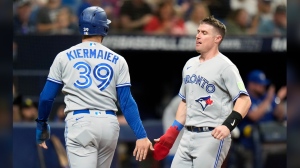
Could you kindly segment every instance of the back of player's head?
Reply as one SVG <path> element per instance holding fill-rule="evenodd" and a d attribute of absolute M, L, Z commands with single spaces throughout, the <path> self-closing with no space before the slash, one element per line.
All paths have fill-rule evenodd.
<path fill-rule="evenodd" d="M 79 30 L 81 35 L 97 35 L 106 36 L 109 28 L 109 24 L 112 22 L 107 18 L 106 12 L 100 7 L 96 6 L 92 6 L 85 9 L 84 9 L 79 18 Z"/>

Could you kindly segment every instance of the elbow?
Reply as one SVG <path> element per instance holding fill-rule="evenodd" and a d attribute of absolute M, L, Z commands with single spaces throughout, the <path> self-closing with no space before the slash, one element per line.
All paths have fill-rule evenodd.
<path fill-rule="evenodd" d="M 246 95 L 243 95 L 239 97 L 236 103 L 239 104 L 235 109 L 235 110 L 239 111 L 242 115 L 243 118 L 247 115 L 250 109 L 251 105 L 251 101 L 250 97 Z"/>
<path fill-rule="evenodd" d="M 41 103 L 51 101 L 55 100 L 49 96 L 50 95 L 43 93 L 45 92 L 41 92 L 40 95 L 39 102 Z"/>
<path fill-rule="evenodd" d="M 246 96 L 244 100 L 245 100 L 245 104 L 246 114 L 244 115 L 247 115 L 250 109 L 252 103 L 250 97 L 248 96 Z"/>
<path fill-rule="evenodd" d="M 249 96 L 247 96 L 246 102 L 247 100 L 246 104 L 247 102 L 247 107 L 248 111 L 247 109 L 248 112 L 252 104 L 252 102 Z"/>

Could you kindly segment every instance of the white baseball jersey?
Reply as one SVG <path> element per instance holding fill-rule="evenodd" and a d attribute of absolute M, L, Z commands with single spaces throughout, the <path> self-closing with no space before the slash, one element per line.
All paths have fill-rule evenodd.
<path fill-rule="evenodd" d="M 244 83 L 241 77 L 237 68 L 227 57 L 220 53 L 216 56 L 211 59 L 204 62 L 200 63 L 199 59 L 202 55 L 191 58 L 187 61 L 183 69 L 182 74 L 183 79 L 179 94 L 182 98 L 186 99 L 187 108 L 187 112 L 185 125 L 193 126 L 197 126 L 199 127 L 204 126 L 215 127 L 222 124 L 224 121 L 232 111 L 234 101 L 238 98 L 241 93 L 249 95 L 248 94 L 245 88 Z"/>
<path fill-rule="evenodd" d="M 61 84 L 64 84 L 62 91 L 65 96 L 64 100 L 66 105 L 65 113 L 75 110 L 87 109 L 104 110 L 110 110 L 117 111 L 116 103 L 117 99 L 116 87 L 125 86 L 130 86 L 130 78 L 128 66 L 126 60 L 121 56 L 99 43 L 91 42 L 83 42 L 59 53 L 56 57 L 51 67 L 47 80 Z"/>

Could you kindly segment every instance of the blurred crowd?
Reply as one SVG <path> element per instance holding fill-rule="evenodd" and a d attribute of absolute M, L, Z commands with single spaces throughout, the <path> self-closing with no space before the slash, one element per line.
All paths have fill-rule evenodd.
<path fill-rule="evenodd" d="M 275 36 L 286 36 L 287 23 L 286 10 L 286 0 L 14 0 L 13 6 L 14 26 L 14 35 L 74 35 L 78 34 L 78 19 L 80 14 L 86 7 L 93 6 L 101 6 L 106 12 L 111 21 L 109 33 L 115 33 L 128 34 L 136 33 L 158 35 L 195 35 L 200 20 L 209 15 L 213 15 L 227 26 L 227 35 L 248 35 Z"/>

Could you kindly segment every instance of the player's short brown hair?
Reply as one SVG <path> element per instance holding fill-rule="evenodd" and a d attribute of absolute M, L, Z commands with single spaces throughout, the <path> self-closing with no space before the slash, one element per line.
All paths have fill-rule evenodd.
<path fill-rule="evenodd" d="M 221 43 L 224 38 L 226 33 L 226 27 L 221 21 L 217 19 L 212 15 L 209 16 L 200 21 L 200 24 L 208 24 L 212 26 L 219 32 L 222 37 Z"/>

